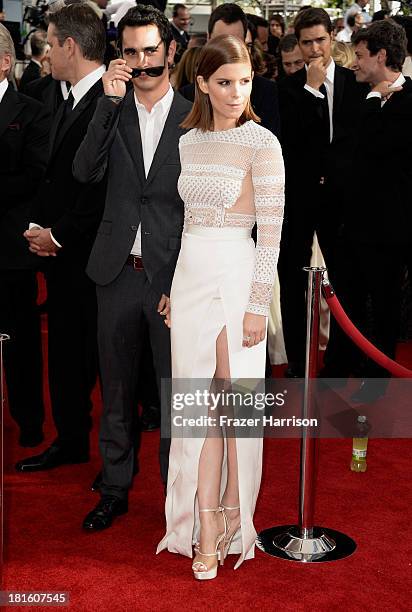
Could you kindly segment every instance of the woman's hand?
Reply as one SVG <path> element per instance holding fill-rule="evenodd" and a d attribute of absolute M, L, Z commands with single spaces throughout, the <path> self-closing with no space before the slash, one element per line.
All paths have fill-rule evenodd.
<path fill-rule="evenodd" d="M 166 325 L 170 328 L 171 327 L 170 312 L 170 298 L 164 294 L 163 294 L 159 302 L 158 307 L 158 312 L 160 315 L 165 317 L 164 321 Z"/>
<path fill-rule="evenodd" d="M 246 312 L 244 316 L 243 323 L 243 333 L 242 346 L 249 348 L 258 344 L 265 339 L 266 331 L 266 316 L 254 314 Z"/>

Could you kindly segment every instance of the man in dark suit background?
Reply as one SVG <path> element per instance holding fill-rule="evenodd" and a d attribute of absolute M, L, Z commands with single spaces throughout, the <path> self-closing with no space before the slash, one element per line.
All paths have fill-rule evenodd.
<path fill-rule="evenodd" d="M 98 338 L 103 397 L 103 411 L 100 430 L 100 448 L 103 461 L 103 481 L 100 488 L 101 500 L 85 519 L 83 526 L 90 530 L 100 530 L 110 526 L 114 517 L 128 511 L 128 491 L 132 482 L 139 426 L 136 416 L 136 390 L 145 335 L 149 335 L 159 387 L 161 379 L 171 377 L 170 333 L 162 317 L 168 311 L 171 283 L 180 247 L 184 207 L 177 191 L 177 182 L 180 171 L 178 141 L 184 130 L 179 127 L 192 105 L 171 89 L 167 66 L 172 63 L 176 46 L 168 20 L 161 12 L 149 6 L 138 5 L 129 10 L 119 24 L 119 41 L 124 58 L 112 62 L 104 79 L 105 96 L 100 100 L 86 137 L 78 151 L 74 163 L 74 173 L 78 180 L 87 183 L 99 182 L 107 169 L 109 178 L 104 214 L 86 271 L 97 284 L 98 313 Z M 160 465 L 162 481 L 166 484 L 170 440 L 162 436 L 160 444 Z M 141 71 L 132 79 L 133 89 L 126 92 L 126 84 L 130 81 L 132 68 Z"/>
<path fill-rule="evenodd" d="M 46 167 L 48 135 L 48 121 L 41 104 L 15 91 L 7 79 L 13 72 L 15 57 L 14 45 L 9 32 L 0 23 L 0 187 L 1 191 L 0 226 L 0 332 L 10 334 L 10 341 L 4 344 L 4 360 L 10 412 L 20 429 L 20 446 L 35 446 L 42 441 L 44 413 L 42 389 L 42 357 L 39 313 L 36 305 L 37 291 L 36 268 L 37 258 L 29 252 L 23 234 L 28 225 L 30 217 L 30 207 Z"/>
<path fill-rule="evenodd" d="M 353 72 L 334 64 L 331 54 L 332 33 L 333 27 L 328 14 L 323 9 L 309 8 L 299 13 L 295 22 L 295 32 L 306 66 L 294 74 L 282 80 L 279 85 L 282 132 L 281 142 L 285 164 L 286 181 L 285 188 L 285 220 L 283 226 L 278 268 L 279 272 L 283 330 L 289 366 L 286 376 L 304 376 L 306 325 L 306 308 L 305 293 L 307 286 L 307 274 L 301 269 L 310 263 L 312 245 L 315 231 L 330 274 L 331 280 L 335 283 L 336 257 L 336 246 L 343 219 L 343 189 L 348 180 L 353 180 L 350 174 L 351 162 L 358 134 L 360 105 L 367 89 L 357 84 Z"/>
<path fill-rule="evenodd" d="M 54 422 L 58 433 L 57 439 L 43 454 L 22 460 L 15 466 L 18 471 L 29 471 L 49 469 L 66 463 L 81 463 L 89 460 L 89 434 L 91 427 L 91 392 L 95 384 L 97 371 L 96 306 L 95 287 L 85 273 L 85 268 L 101 217 L 104 204 L 105 184 L 104 176 L 98 185 L 83 185 L 72 177 L 72 167 L 74 156 L 85 135 L 102 91 L 101 78 L 105 71 L 103 60 L 105 45 L 105 33 L 101 22 L 91 7 L 83 4 L 72 4 L 51 15 L 48 36 L 53 79 L 70 81 L 72 87 L 67 101 L 59 107 L 54 119 L 50 137 L 50 153 L 45 176 L 32 212 L 31 227 L 25 234 L 31 251 L 43 258 L 47 286 L 48 302 L 49 383 Z"/>
<path fill-rule="evenodd" d="M 20 92 L 27 94 L 27 87 L 29 83 L 41 77 L 42 64 L 41 63 L 45 56 L 47 51 L 47 33 L 43 30 L 37 30 L 30 36 L 31 57 L 29 64 L 25 69 L 20 80 L 19 87 Z"/>
<path fill-rule="evenodd" d="M 252 84 L 251 101 L 254 110 L 261 120 L 261 125 L 267 128 L 278 137 L 280 137 L 280 121 L 278 101 L 278 92 L 276 83 L 258 75 L 254 75 Z M 247 17 L 243 11 L 237 4 L 231 3 L 219 5 L 211 14 L 208 24 L 208 33 L 209 39 L 222 34 L 236 36 L 242 40 L 246 38 L 248 27 Z M 194 84 L 190 84 L 183 87 L 180 91 L 184 97 L 193 102 L 195 93 L 195 88 Z"/>
<path fill-rule="evenodd" d="M 356 79 L 359 83 L 370 83 L 371 91 L 364 99 L 361 109 L 362 136 L 353 155 L 350 175 L 351 189 L 347 196 L 343 235 L 344 264 L 339 271 L 339 298 L 348 315 L 364 334 L 370 334 L 375 345 L 394 360 L 399 327 L 402 275 L 406 263 L 412 251 L 412 80 L 402 75 L 402 68 L 406 53 L 406 36 L 403 28 L 389 19 L 372 23 L 367 29 L 358 31 L 353 40 L 356 56 L 354 67 Z M 364 379 L 352 400 L 359 402 L 373 401 L 383 394 L 387 382 L 388 372 L 368 359 L 362 373 Z M 363 356 L 342 333 L 331 340 L 327 349 L 334 367 L 344 371 L 345 364 L 359 364 Z M 366 330 L 368 298 L 370 306 L 369 320 L 372 324 L 372 330 Z"/>
<path fill-rule="evenodd" d="M 190 19 L 191 19 L 189 10 L 183 3 L 178 3 L 173 6 L 171 26 L 173 38 L 176 42 L 176 52 L 174 60 L 177 63 L 188 46 L 190 36 L 188 33 L 190 25 Z"/>

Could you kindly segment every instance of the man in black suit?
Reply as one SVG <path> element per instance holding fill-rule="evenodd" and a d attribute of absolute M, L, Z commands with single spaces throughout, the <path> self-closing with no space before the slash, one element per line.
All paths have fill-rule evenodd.
<path fill-rule="evenodd" d="M 31 56 L 29 64 L 25 69 L 20 80 L 19 89 L 21 93 L 27 94 L 27 87 L 29 83 L 41 77 L 41 70 L 42 66 L 41 61 L 45 58 L 47 47 L 47 33 L 43 30 L 37 30 L 30 36 Z"/>
<path fill-rule="evenodd" d="M 114 517 L 128 510 L 128 491 L 132 482 L 139 426 L 136 416 L 136 390 L 145 335 L 149 335 L 158 382 L 171 377 L 170 333 L 162 317 L 168 311 L 171 283 L 180 248 L 184 207 L 177 191 L 177 182 L 180 171 L 178 141 L 184 130 L 179 127 L 192 106 L 170 87 L 167 66 L 172 63 L 176 46 L 168 20 L 160 11 L 149 6 L 138 5 L 129 10 L 119 24 L 119 42 L 124 58 L 113 61 L 103 79 L 105 95 L 100 101 L 86 137 L 78 151 L 74 163 L 74 175 L 83 183 L 99 182 L 107 169 L 109 178 L 104 214 L 86 271 L 97 284 L 98 314 L 98 341 L 104 406 L 100 430 L 100 446 L 103 462 L 103 481 L 100 488 L 101 500 L 94 510 L 87 515 L 83 524 L 87 530 L 100 530 L 110 526 Z M 162 436 L 160 446 L 160 465 L 162 481 L 166 484 L 170 440 Z M 138 73 L 132 78 L 133 88 L 126 93 L 126 85 L 131 79 L 132 68 Z M 163 424 L 167 423 L 168 414 L 162 414 Z"/>
<path fill-rule="evenodd" d="M 284 336 L 289 365 L 286 376 L 303 376 L 306 332 L 306 314 L 305 293 L 307 286 L 307 274 L 301 269 L 310 263 L 312 245 L 315 230 L 333 283 L 336 266 L 336 245 L 342 223 L 343 205 L 343 187 L 351 177 L 349 170 L 357 137 L 360 103 L 366 93 L 362 86 L 357 84 L 353 72 L 334 64 L 331 54 L 332 24 L 328 15 L 323 9 L 308 8 L 296 17 L 295 32 L 306 66 L 291 76 L 285 78 L 279 84 L 282 131 L 281 143 L 285 162 L 286 179 L 285 220 L 283 227 L 278 268 L 280 281 L 282 319 Z"/>
<path fill-rule="evenodd" d="M 253 79 L 251 97 L 251 102 L 254 110 L 261 120 L 261 125 L 267 128 L 278 137 L 280 137 L 280 122 L 278 100 L 278 93 L 276 83 L 256 74 Z M 209 39 L 222 34 L 238 36 L 242 41 L 246 38 L 248 27 L 247 17 L 243 11 L 237 4 L 231 3 L 219 5 L 211 14 L 208 24 L 208 33 Z M 190 84 L 183 87 L 180 91 L 184 97 L 193 102 L 195 93 L 195 88 L 194 84 Z"/>
<path fill-rule="evenodd" d="M 0 227 L 0 332 L 10 334 L 10 341 L 4 344 L 4 357 L 10 412 L 20 429 L 20 446 L 35 446 L 43 440 L 42 428 L 44 417 L 42 386 L 42 356 L 39 312 L 36 303 L 37 294 L 36 257 L 28 251 L 23 235 L 29 221 L 31 204 L 43 175 L 47 161 L 48 121 L 41 104 L 15 91 L 7 78 L 13 71 L 15 56 L 14 46 L 9 32 L 0 23 L 0 180 L 1 190 Z"/>
<path fill-rule="evenodd" d="M 175 64 L 179 61 L 182 55 L 187 48 L 190 38 L 188 33 L 190 25 L 190 13 L 188 8 L 184 4 L 178 3 L 173 6 L 171 26 L 172 28 L 172 33 L 173 37 L 176 42 Z"/>
<path fill-rule="evenodd" d="M 53 78 L 52 73 L 46 76 L 35 80 L 28 84 L 25 94 L 43 103 L 51 118 L 55 115 L 60 105 L 68 96 L 68 89 L 66 83 Z"/>
<path fill-rule="evenodd" d="M 46 171 L 32 215 L 31 229 L 25 232 L 31 251 L 44 258 L 44 272 L 46 277 L 48 300 L 49 386 L 54 420 L 58 435 L 57 439 L 43 454 L 22 460 L 15 466 L 18 471 L 29 471 L 49 469 L 66 463 L 82 463 L 89 460 L 89 434 L 91 427 L 91 392 L 95 384 L 97 370 L 96 307 L 95 286 L 85 274 L 85 268 L 101 217 L 104 204 L 105 184 L 104 176 L 98 185 L 83 185 L 72 177 L 72 165 L 75 154 L 86 133 L 102 89 L 101 78 L 105 71 L 103 60 L 105 45 L 105 32 L 100 20 L 91 8 L 83 4 L 73 4 L 50 16 L 48 35 L 52 73 L 55 79 L 69 81 L 72 86 L 68 100 L 58 110 L 53 123 L 50 138 L 50 153 Z"/>
<path fill-rule="evenodd" d="M 356 56 L 354 68 L 357 82 L 370 84 L 372 90 L 364 99 L 361 109 L 362 136 L 354 153 L 350 175 L 351 189 L 346 200 L 343 252 L 345 259 L 339 274 L 339 297 L 349 316 L 365 335 L 370 335 L 375 345 L 393 360 L 399 328 L 402 276 L 405 264 L 412 251 L 412 80 L 401 73 L 406 51 L 406 36 L 403 28 L 390 20 L 375 22 L 355 35 L 353 40 Z M 369 360 L 362 374 L 365 379 L 352 399 L 359 402 L 374 401 L 384 392 L 387 381 L 373 378 L 385 379 L 389 373 Z M 344 368 L 345 363 L 358 364 L 362 355 L 344 335 L 331 338 L 328 351 L 335 367 Z M 371 330 L 366 329 L 368 297 L 370 305 L 369 321 L 373 324 Z"/>

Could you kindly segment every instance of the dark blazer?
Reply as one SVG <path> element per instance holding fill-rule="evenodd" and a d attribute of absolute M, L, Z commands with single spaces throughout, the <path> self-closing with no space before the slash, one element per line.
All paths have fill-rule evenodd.
<path fill-rule="evenodd" d="M 412 80 L 407 76 L 401 92 L 394 92 L 381 108 L 381 100 L 375 97 L 363 101 L 361 109 L 361 136 L 353 157 L 351 172 L 348 178 L 350 185 L 346 199 L 348 212 L 345 224 L 345 236 L 362 244 L 412 245 Z"/>
<path fill-rule="evenodd" d="M 261 120 L 261 125 L 269 130 L 279 138 L 280 137 L 281 125 L 279 110 L 278 91 L 277 85 L 275 82 L 260 76 L 255 75 L 253 79 L 251 97 L 252 106 L 255 112 Z M 193 102 L 195 94 L 195 87 L 193 83 L 180 88 L 180 93 L 187 99 Z"/>
<path fill-rule="evenodd" d="M 54 79 L 50 74 L 31 82 L 27 86 L 26 95 L 36 99 L 43 103 L 46 109 L 52 117 L 54 116 L 61 103 L 63 102 L 63 96 L 61 90 L 60 81 Z"/>
<path fill-rule="evenodd" d="M 181 33 L 178 29 L 174 24 L 175 23 L 171 22 L 171 27 L 173 38 L 176 42 L 178 44 L 185 50 L 187 48 L 190 37 L 186 32 Z"/>
<path fill-rule="evenodd" d="M 25 69 L 20 80 L 19 87 L 19 91 L 22 93 L 27 94 L 27 85 L 31 82 L 40 78 L 41 76 L 41 70 L 39 66 L 35 62 L 31 60 L 28 65 Z"/>
<path fill-rule="evenodd" d="M 178 144 L 180 136 L 186 132 L 179 125 L 191 109 L 191 104 L 175 92 L 169 114 L 147 178 L 145 176 L 138 116 L 133 91 L 129 91 L 120 106 L 104 97 L 100 100 L 85 139 L 79 149 L 74 161 L 74 176 L 83 183 L 99 182 L 108 168 L 108 185 L 104 214 L 90 258 L 87 271 L 92 280 L 99 285 L 107 285 L 117 278 L 126 262 L 132 248 L 138 227 L 141 222 L 142 246 L 142 257 L 145 270 L 152 287 L 159 297 L 163 294 L 169 295 L 175 266 L 180 248 L 184 207 L 177 190 L 177 181 L 180 174 L 180 162 Z"/>
<path fill-rule="evenodd" d="M 49 158 L 44 179 L 41 184 L 38 197 L 32 213 L 33 221 L 45 227 L 51 227 L 53 236 L 63 246 L 57 257 L 69 258 L 73 261 L 78 261 L 85 266 L 93 243 L 103 210 L 105 194 L 105 179 L 103 171 L 98 185 L 85 185 L 77 181 L 72 174 L 73 159 L 84 137 L 95 110 L 97 102 L 103 91 L 101 79 L 85 95 L 71 112 L 67 120 L 61 123 L 65 105 L 60 106 L 54 119 L 50 135 Z"/>
<path fill-rule="evenodd" d="M 335 65 L 333 108 L 333 138 L 330 144 L 328 134 L 324 138 L 326 109 L 322 100 L 305 89 L 306 75 L 305 68 L 279 82 L 279 95 L 282 126 L 281 141 L 286 173 L 286 209 L 295 203 L 300 207 L 306 202 L 305 206 L 311 206 L 309 191 L 319 185 L 322 176 L 338 194 L 350 178 L 349 171 L 358 136 L 358 130 L 361 102 L 367 94 L 368 88 L 357 83 L 353 71 Z"/>
<path fill-rule="evenodd" d="M 46 166 L 48 147 L 48 120 L 43 107 L 39 102 L 17 92 L 10 84 L 0 104 L 0 189 L 1 193 L 0 204 L 0 268 L 15 269 L 31 267 L 37 263 L 38 258 L 29 252 L 27 242 L 22 234 L 28 228 L 31 206 Z"/>

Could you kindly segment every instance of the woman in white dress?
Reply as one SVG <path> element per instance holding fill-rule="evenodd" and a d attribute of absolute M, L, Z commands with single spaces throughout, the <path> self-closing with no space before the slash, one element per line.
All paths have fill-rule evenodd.
<path fill-rule="evenodd" d="M 171 327 L 172 379 L 231 380 L 264 378 L 267 321 L 278 256 L 284 205 L 284 169 L 280 145 L 273 134 L 259 125 L 250 104 L 252 71 L 249 54 L 243 42 L 232 36 L 218 36 L 205 46 L 199 59 L 194 107 L 182 126 L 191 129 L 180 140 L 181 173 L 177 187 L 185 205 L 185 223 L 180 254 L 173 281 L 167 322 Z M 253 558 L 256 532 L 252 521 L 261 478 L 262 438 L 239 438 L 207 435 L 203 437 L 172 437 L 166 505 L 167 531 L 158 548 L 192 557 L 195 544 L 195 557 L 192 567 L 196 579 L 215 578 L 219 560 L 221 564 L 228 553 L 240 554 L 236 567 L 245 559 Z M 256 221 L 258 230 L 256 247 L 250 235 Z"/>

